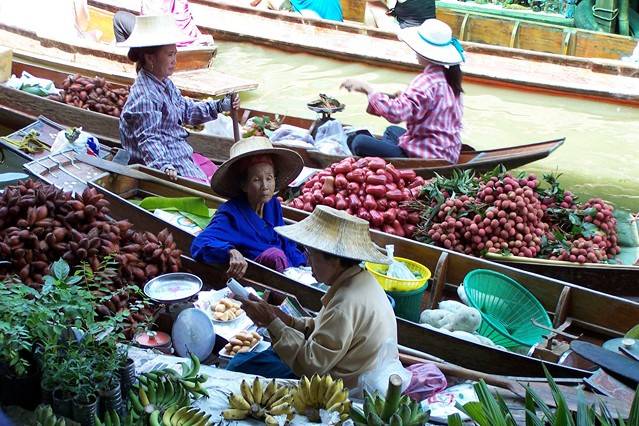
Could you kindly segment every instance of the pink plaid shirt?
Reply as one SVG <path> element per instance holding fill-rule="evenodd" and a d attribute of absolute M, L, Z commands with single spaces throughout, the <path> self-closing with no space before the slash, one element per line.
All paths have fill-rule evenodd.
<path fill-rule="evenodd" d="M 462 143 L 461 138 L 463 108 L 461 96 L 456 97 L 446 80 L 443 67 L 438 65 L 430 64 L 425 67 L 424 71 L 413 80 L 405 91 L 394 99 L 383 93 L 374 93 L 369 96 L 368 113 L 382 117 L 393 123 L 406 122 L 407 131 L 399 138 L 399 145 L 409 157 L 441 159 L 454 163 L 458 161 Z"/>

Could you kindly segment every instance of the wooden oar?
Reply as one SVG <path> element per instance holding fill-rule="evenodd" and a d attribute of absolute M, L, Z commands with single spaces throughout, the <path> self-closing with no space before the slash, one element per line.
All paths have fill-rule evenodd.
<path fill-rule="evenodd" d="M 588 342 L 575 341 L 571 343 L 571 349 L 582 357 L 600 366 L 608 372 L 622 379 L 630 380 L 639 385 L 639 362 L 603 348 Z"/>
<path fill-rule="evenodd" d="M 233 100 L 235 96 L 238 96 L 234 93 L 232 93 L 231 96 L 231 109 L 230 113 L 233 125 L 233 130 L 234 140 L 235 142 L 239 141 L 240 137 L 240 132 L 238 118 L 238 113 L 237 109 L 233 107 Z"/>
<path fill-rule="evenodd" d="M 445 375 L 473 381 L 485 380 L 486 384 L 510 391 L 515 395 L 525 400 L 526 386 L 530 386 L 534 390 L 544 403 L 551 407 L 556 406 L 550 387 L 546 382 L 540 382 L 536 379 L 529 381 L 525 378 L 521 378 L 514 380 L 504 376 L 489 374 L 465 368 L 452 364 L 428 360 L 420 357 L 406 354 L 400 352 L 399 356 L 400 360 L 405 366 L 420 363 L 431 363 L 438 367 Z M 587 403 L 592 404 L 598 404 L 599 400 L 603 401 L 615 416 L 618 412 L 622 417 L 628 415 L 629 411 L 629 406 L 625 403 L 612 398 L 585 391 L 581 387 L 573 386 L 568 386 L 559 384 L 557 385 L 566 399 L 569 409 L 576 412 L 579 402 L 579 397 L 578 392 L 582 390 Z"/>

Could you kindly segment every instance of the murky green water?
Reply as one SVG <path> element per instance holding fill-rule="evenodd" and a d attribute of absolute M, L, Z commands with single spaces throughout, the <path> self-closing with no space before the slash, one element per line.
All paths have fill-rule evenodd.
<path fill-rule="evenodd" d="M 565 97 L 541 95 L 466 83 L 465 90 L 464 142 L 480 149 L 494 148 L 565 137 L 567 142 L 548 158 L 529 165 L 526 170 L 539 174 L 558 171 L 563 173 L 562 183 L 582 197 L 600 196 L 624 208 L 639 210 L 639 109 Z M 259 81 L 260 87 L 254 92 L 243 94 L 242 99 L 244 106 L 311 118 L 315 115 L 304 106 L 319 93 L 331 94 L 347 105 L 346 110 L 336 116 L 339 120 L 381 131 L 387 124 L 385 120 L 365 114 L 366 98 L 362 95 L 348 93 L 337 88 L 343 79 L 353 77 L 363 79 L 389 93 L 403 89 L 415 74 L 328 59 L 304 54 L 295 54 L 243 43 L 221 42 L 219 48 L 215 66 L 219 70 Z"/>

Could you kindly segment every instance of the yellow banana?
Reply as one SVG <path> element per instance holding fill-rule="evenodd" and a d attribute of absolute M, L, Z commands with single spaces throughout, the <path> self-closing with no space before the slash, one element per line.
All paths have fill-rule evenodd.
<path fill-rule="evenodd" d="M 327 407 L 327 411 L 334 411 L 340 413 L 348 413 L 350 410 L 351 404 L 350 400 L 343 400 L 345 401 L 338 402 L 329 407 Z"/>
<path fill-rule="evenodd" d="M 274 416 L 284 414 L 288 414 L 290 411 L 290 403 L 286 402 L 275 406 L 274 406 L 268 410 L 269 414 L 273 415 Z"/>
<path fill-rule="evenodd" d="M 344 389 L 340 392 L 338 392 L 333 395 L 326 403 L 326 407 L 331 407 L 336 404 L 345 401 L 348 397 L 348 389 Z"/>
<path fill-rule="evenodd" d="M 262 385 L 258 377 L 255 377 L 252 387 L 253 399 L 254 402 L 259 404 L 261 402 L 263 393 Z"/>
<path fill-rule="evenodd" d="M 252 405 L 248 403 L 245 398 L 240 395 L 239 395 L 232 393 L 229 396 L 229 401 L 231 408 L 233 408 L 243 410 L 249 410 L 251 406 Z"/>
<path fill-rule="evenodd" d="M 172 405 L 167 408 L 164 413 L 162 417 L 162 422 L 163 426 L 171 426 L 171 416 L 174 414 L 178 407 L 177 405 Z"/>
<path fill-rule="evenodd" d="M 267 402 L 275 392 L 277 389 L 277 385 L 275 379 L 272 379 L 264 390 L 261 401 L 260 401 L 262 405 L 266 405 Z"/>
<path fill-rule="evenodd" d="M 266 407 L 276 405 L 275 402 L 281 399 L 286 396 L 287 396 L 288 392 L 287 388 L 283 386 L 280 386 L 273 394 L 265 404 L 262 404 Z"/>
<path fill-rule="evenodd" d="M 306 376 L 303 376 L 301 380 L 300 381 L 300 388 L 302 397 L 306 404 L 307 405 L 312 405 L 311 394 L 310 382 Z"/>
<path fill-rule="evenodd" d="M 248 415 L 248 410 L 231 409 L 227 409 L 222 412 L 222 416 L 223 416 L 225 420 L 240 420 L 245 419 Z"/>
<path fill-rule="evenodd" d="M 143 407 L 146 409 L 147 406 L 150 405 L 150 402 L 146 392 L 145 392 L 144 388 L 140 386 L 139 391 L 139 400 Z"/>
<path fill-rule="evenodd" d="M 249 384 L 244 380 L 242 380 L 240 387 L 242 395 L 247 402 L 251 405 L 255 402 L 254 401 L 252 390 Z"/>
<path fill-rule="evenodd" d="M 305 402 L 302 397 L 301 392 L 298 387 L 298 389 L 293 393 L 293 407 L 295 408 L 296 412 L 302 415 L 305 413 L 307 406 Z"/>
<path fill-rule="evenodd" d="M 327 402 L 336 394 L 340 393 L 343 389 L 344 384 L 342 379 L 337 379 L 333 384 L 329 390 L 327 392 L 325 396 L 324 401 Z"/>
<path fill-rule="evenodd" d="M 311 379 L 310 384 L 310 399 L 313 405 L 317 405 L 320 401 L 318 393 L 319 393 L 320 381 L 320 377 L 316 374 L 314 374 Z"/>
<path fill-rule="evenodd" d="M 272 416 L 270 415 L 266 415 L 265 420 L 265 424 L 271 426 L 279 426 L 279 422 Z"/>
<path fill-rule="evenodd" d="M 320 387 L 319 396 L 321 402 L 327 400 L 328 391 L 332 386 L 334 381 L 332 377 L 329 373 L 323 377 L 322 382 Z"/>
<path fill-rule="evenodd" d="M 178 408 L 171 417 L 170 421 L 171 425 L 176 425 L 180 423 L 183 417 L 190 407 L 186 406 L 185 406 Z"/>

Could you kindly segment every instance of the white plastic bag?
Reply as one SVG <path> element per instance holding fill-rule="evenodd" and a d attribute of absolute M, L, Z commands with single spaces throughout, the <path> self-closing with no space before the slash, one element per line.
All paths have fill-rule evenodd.
<path fill-rule="evenodd" d="M 286 144 L 291 145 L 312 148 L 314 142 L 313 137 L 309 134 L 308 130 L 298 127 L 285 124 L 282 124 L 279 128 L 273 131 L 269 138 L 272 143 Z"/>
<path fill-rule="evenodd" d="M 394 245 L 386 245 L 387 256 L 391 263 L 385 275 L 391 278 L 414 280 L 415 276 L 404 263 L 399 261 L 395 260 L 394 255 Z"/>
<path fill-rule="evenodd" d="M 223 114 L 218 114 L 217 119 L 204 123 L 204 129 L 201 133 L 213 136 L 227 138 L 233 138 L 233 122 L 231 118 Z"/>
<path fill-rule="evenodd" d="M 347 144 L 347 136 L 340 122 L 336 120 L 331 120 L 318 127 L 315 137 L 315 149 L 326 154 L 351 156 L 352 154 Z"/>
<path fill-rule="evenodd" d="M 92 155 L 99 156 L 100 152 L 98 140 L 94 136 L 87 132 L 82 131 L 82 127 L 77 129 L 63 130 L 58 133 L 51 147 L 51 153 L 55 153 L 71 149 L 78 153 L 88 154 Z"/>
<path fill-rule="evenodd" d="M 364 373 L 359 377 L 357 386 L 352 392 L 352 396 L 361 396 L 365 390 L 372 393 L 376 391 L 385 396 L 387 389 L 390 376 L 396 374 L 400 376 L 402 380 L 402 392 L 408 387 L 412 378 L 412 373 L 404 368 L 399 359 L 398 348 L 396 342 L 390 341 L 385 342 L 378 352 L 375 367 L 371 370 Z"/>

